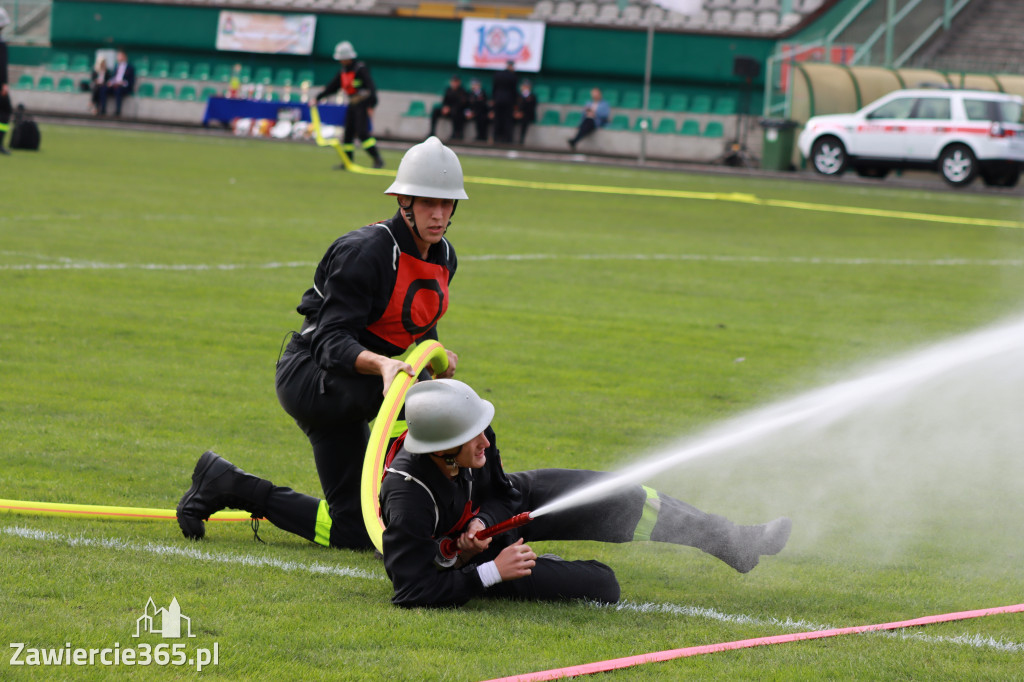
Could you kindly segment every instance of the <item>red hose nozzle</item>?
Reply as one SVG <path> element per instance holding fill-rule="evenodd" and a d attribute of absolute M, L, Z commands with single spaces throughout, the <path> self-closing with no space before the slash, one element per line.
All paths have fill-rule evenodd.
<path fill-rule="evenodd" d="M 501 534 L 513 529 L 524 525 L 533 520 L 531 516 L 531 512 L 523 512 L 506 520 L 494 525 L 483 529 L 476 534 L 476 539 L 483 540 Z M 442 557 L 450 560 L 456 558 L 459 553 L 455 539 L 448 537 L 444 537 L 439 544 L 439 551 Z"/>

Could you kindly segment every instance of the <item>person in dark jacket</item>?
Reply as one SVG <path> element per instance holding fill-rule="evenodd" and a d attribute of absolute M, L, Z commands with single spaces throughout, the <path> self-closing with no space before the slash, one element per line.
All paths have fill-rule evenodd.
<path fill-rule="evenodd" d="M 491 105 L 487 93 L 478 79 L 473 79 L 470 84 L 467 119 L 473 121 L 475 129 L 475 140 L 479 142 L 487 142 L 489 135 Z"/>
<path fill-rule="evenodd" d="M 742 526 L 641 485 L 624 486 L 591 501 L 543 514 L 518 529 L 482 541 L 476 536 L 482 529 L 526 512 L 537 510 L 568 492 L 607 480 L 610 474 L 585 470 L 545 469 L 507 474 L 503 469 L 491 423 L 494 407 L 461 381 L 443 379 L 417 383 L 408 392 L 404 409 L 409 430 L 387 466 L 380 494 L 384 564 L 394 589 L 392 603 L 406 607 L 455 607 L 477 597 L 497 597 L 522 600 L 588 600 L 616 603 L 621 593 L 613 569 L 598 561 L 568 561 L 556 556 L 535 554 L 528 543 L 545 540 L 586 540 L 619 543 L 648 540 L 690 546 L 704 550 L 743 574 L 753 569 L 762 555 L 776 554 L 786 545 L 791 529 L 790 519 L 782 517 L 763 525 Z M 455 538 L 459 553 L 456 559 L 440 551 L 445 537 Z"/>
<path fill-rule="evenodd" d="M 203 520 L 224 507 L 240 508 L 319 544 L 342 548 L 369 549 L 372 545 L 363 521 L 360 502 L 361 471 L 369 436 L 368 421 L 374 419 L 393 380 L 401 373 L 412 374 L 412 367 L 400 357 L 408 347 L 424 339 L 438 339 L 437 324 L 448 308 L 448 287 L 457 269 L 456 252 L 444 236 L 460 199 L 466 199 L 461 166 L 455 153 L 434 136 L 408 150 L 387 193 L 397 197 L 399 211 L 391 218 L 342 235 L 326 250 L 297 309 L 304 319 L 300 332 L 294 332 L 277 366 L 276 385 L 279 401 L 310 440 L 325 499 L 300 494 L 252 475 L 212 452 L 204 453 L 195 466 L 191 486 L 177 505 L 178 522 L 186 538 L 201 539 L 205 532 Z M 448 369 L 438 376 L 451 377 L 459 359 L 448 351 Z"/>
<path fill-rule="evenodd" d="M 470 97 L 462 85 L 461 78 L 455 74 L 450 80 L 449 85 L 444 94 L 440 103 L 434 106 L 431 113 L 430 136 L 435 135 L 437 123 L 441 117 L 450 119 L 452 126 L 451 140 L 462 140 L 464 136 L 464 131 L 466 120 L 466 111 Z"/>
<path fill-rule="evenodd" d="M 115 101 L 115 116 L 120 116 L 124 98 L 134 93 L 135 77 L 135 70 L 133 65 L 128 62 L 127 56 L 124 50 L 118 50 L 116 54 L 116 61 L 113 69 L 99 99 L 99 113 L 105 116 L 108 98 L 112 95 Z"/>
<path fill-rule="evenodd" d="M 10 127 L 11 114 L 13 110 L 9 94 L 8 71 L 8 57 L 7 46 L 0 35 L 0 155 L 9 155 L 9 151 L 4 146 L 4 139 Z M 10 18 L 6 10 L 0 6 L 0 34 L 2 34 L 3 29 L 11 23 Z"/>
<path fill-rule="evenodd" d="M 518 142 L 521 146 L 524 142 L 528 127 L 536 121 L 537 115 L 537 107 L 538 103 L 536 95 L 532 89 L 532 83 L 528 80 L 524 80 L 520 86 L 520 90 L 517 99 L 514 115 L 515 125 L 519 128 L 518 137 Z"/>
<path fill-rule="evenodd" d="M 110 73 L 105 59 L 101 57 L 97 61 L 93 67 L 90 78 L 91 98 L 91 105 L 92 113 L 96 114 L 99 113 L 100 105 L 102 99 L 110 78 Z"/>
<path fill-rule="evenodd" d="M 494 128 L 494 142 L 508 144 L 512 142 L 513 138 L 514 111 L 518 93 L 518 77 L 515 71 L 515 62 L 509 59 L 504 70 L 495 73 L 492 80 L 492 93 Z"/>
<path fill-rule="evenodd" d="M 357 54 L 350 41 L 342 41 L 336 45 L 333 58 L 341 63 L 341 70 L 314 99 L 316 103 L 342 90 L 348 98 L 344 125 L 342 149 L 351 161 L 354 157 L 355 140 L 359 139 L 363 148 L 372 158 L 374 168 L 383 168 L 384 162 L 376 146 L 377 142 L 372 133 L 372 113 L 378 102 L 376 87 L 366 64 L 361 61 L 356 61 Z"/>

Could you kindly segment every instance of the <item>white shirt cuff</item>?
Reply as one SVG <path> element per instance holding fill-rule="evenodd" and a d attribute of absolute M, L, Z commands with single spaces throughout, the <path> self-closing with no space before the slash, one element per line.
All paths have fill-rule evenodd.
<path fill-rule="evenodd" d="M 485 589 L 503 581 L 493 560 L 484 564 L 477 566 L 477 571 Z"/>

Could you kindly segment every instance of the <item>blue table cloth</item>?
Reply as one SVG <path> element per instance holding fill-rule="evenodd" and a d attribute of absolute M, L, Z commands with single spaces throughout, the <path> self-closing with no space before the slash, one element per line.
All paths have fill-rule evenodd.
<path fill-rule="evenodd" d="M 278 111 L 282 109 L 301 109 L 301 120 L 310 121 L 309 105 L 301 103 L 289 103 L 278 101 L 263 101 L 217 97 L 212 97 L 208 100 L 203 119 L 203 125 L 207 126 L 211 120 L 227 125 L 235 118 L 278 119 Z M 343 125 L 347 106 L 322 104 L 318 107 L 322 123 L 326 125 Z"/>

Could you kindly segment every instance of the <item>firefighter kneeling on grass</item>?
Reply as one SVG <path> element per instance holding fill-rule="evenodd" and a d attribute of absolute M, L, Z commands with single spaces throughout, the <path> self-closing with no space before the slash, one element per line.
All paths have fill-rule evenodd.
<path fill-rule="evenodd" d="M 362 147 L 373 158 L 373 168 L 382 168 L 385 164 L 376 147 L 376 140 L 371 133 L 372 111 L 378 104 L 377 92 L 368 67 L 361 61 L 356 61 L 357 54 L 350 41 L 342 41 L 336 46 L 333 58 L 341 63 L 341 70 L 315 98 L 316 103 L 340 91 L 344 92 L 347 98 L 342 149 L 349 159 L 353 159 L 356 139 L 360 140 Z"/>
<path fill-rule="evenodd" d="M 393 603 L 402 606 L 456 606 L 476 597 L 497 597 L 524 600 L 569 600 L 618 601 L 621 589 L 611 568 L 598 561 L 569 561 L 553 555 L 538 556 L 527 543 L 546 540 L 586 540 L 619 543 L 646 540 L 692 546 L 716 557 L 743 574 L 755 568 L 761 556 L 779 553 L 788 540 L 792 523 L 785 516 L 762 525 L 742 526 L 641 485 L 625 486 L 601 498 L 559 511 L 551 511 L 508 533 L 481 540 L 475 536 L 486 527 L 543 506 L 572 491 L 606 479 L 610 474 L 585 470 L 545 469 L 505 474 L 490 424 L 495 408 L 465 384 L 450 378 L 418 383 L 408 391 L 405 408 L 408 431 L 388 465 L 381 489 L 384 563 L 394 588 Z M 454 562 L 442 551 L 442 538 L 454 537 L 460 554 Z"/>

